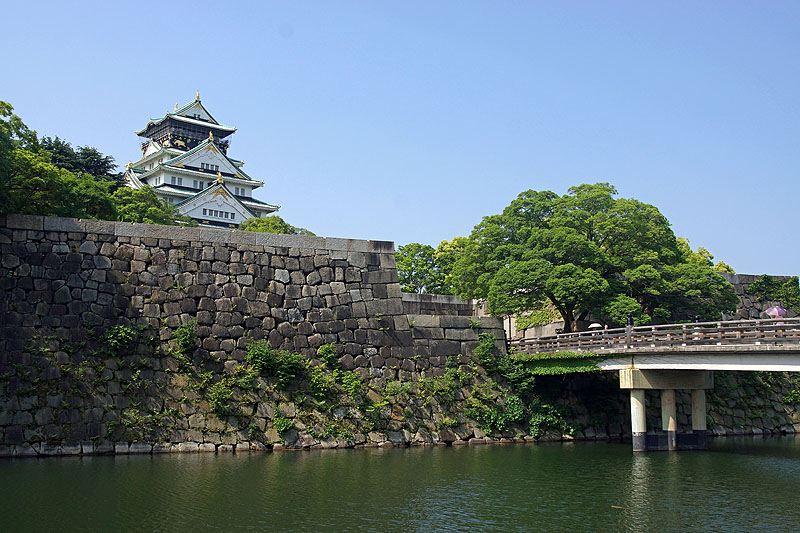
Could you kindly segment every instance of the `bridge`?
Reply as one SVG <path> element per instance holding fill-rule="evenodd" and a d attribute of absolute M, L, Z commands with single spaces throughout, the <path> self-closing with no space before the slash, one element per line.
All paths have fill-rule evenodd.
<path fill-rule="evenodd" d="M 759 371 L 800 371 L 800 318 L 778 318 L 766 320 L 740 320 L 645 326 L 577 332 L 537 338 L 516 340 L 511 343 L 515 351 L 531 354 L 565 351 L 596 354 L 600 370 L 619 372 L 621 388 L 630 390 L 633 451 L 692 449 L 704 449 L 707 445 L 706 406 L 705 390 L 713 388 L 713 370 Z M 648 435 L 645 418 L 645 392 L 648 388 L 661 390 L 662 431 Z M 692 390 L 692 433 L 677 433 L 675 389 Z"/>

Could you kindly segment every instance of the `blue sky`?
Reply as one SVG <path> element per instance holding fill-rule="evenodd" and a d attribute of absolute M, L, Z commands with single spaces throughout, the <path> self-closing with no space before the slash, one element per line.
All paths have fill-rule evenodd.
<path fill-rule="evenodd" d="M 281 216 L 321 235 L 433 244 L 469 233 L 482 216 L 498 213 L 523 189 L 550 190 L 563 195 L 571 185 L 609 181 L 622 195 L 654 204 L 667 216 L 676 232 L 744 273 L 798 274 L 800 131 L 799 95 L 800 3 L 796 2 L 434 2 L 229 2 L 149 3 L 8 2 L 0 38 L 5 66 L 0 82 L 0 99 L 10 102 L 26 123 L 43 135 L 58 135 L 76 145 L 92 145 L 123 164 L 140 154 L 134 131 L 200 92 L 203 103 L 220 122 L 237 127 L 229 153 L 246 161 L 245 171 L 267 183 L 255 196 L 282 205 Z"/>

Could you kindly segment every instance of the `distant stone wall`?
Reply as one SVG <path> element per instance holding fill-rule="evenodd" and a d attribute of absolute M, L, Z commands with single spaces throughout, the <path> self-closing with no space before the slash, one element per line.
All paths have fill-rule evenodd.
<path fill-rule="evenodd" d="M 729 319 L 750 319 L 769 318 L 765 312 L 769 307 L 782 304 L 780 302 L 768 301 L 762 300 L 748 292 L 750 285 L 762 276 L 758 275 L 722 273 L 726 280 L 734 286 L 735 293 L 739 298 L 737 305 L 737 312 Z M 789 280 L 791 276 L 770 276 L 770 277 L 783 283 Z M 789 318 L 797 316 L 795 312 L 787 309 Z"/>
<path fill-rule="evenodd" d="M 800 384 L 800 375 L 796 373 L 770 372 L 741 372 L 715 371 L 714 376 L 714 388 L 706 392 L 708 434 L 715 436 L 758 435 L 774 435 L 800 433 L 800 399 L 795 392 Z M 541 384 L 560 390 L 558 403 L 570 413 L 569 422 L 576 430 L 572 438 L 579 440 L 629 439 L 631 435 L 630 406 L 629 391 L 619 389 L 619 377 L 617 372 L 605 372 L 601 374 L 578 374 L 538 378 Z M 661 428 L 660 390 L 647 390 L 646 395 L 646 416 L 648 433 L 657 433 Z M 676 393 L 676 410 L 679 432 L 691 432 L 691 392 L 679 389 Z"/>
<path fill-rule="evenodd" d="M 467 306 L 447 297 L 409 298 L 400 293 L 391 242 L 264 234 L 209 228 L 184 228 L 31 216 L 0 216 L 0 456 L 45 456 L 50 455 L 258 450 L 271 446 L 296 448 L 533 441 L 525 422 L 488 437 L 466 413 L 475 402 L 502 407 L 509 397 L 505 385 L 489 378 L 470 356 L 482 332 L 495 336 L 497 349 L 505 350 L 503 327 L 496 318 L 461 316 Z M 717 379 L 718 395 L 710 398 L 710 428 L 717 433 L 797 430 L 796 406 L 783 405 L 781 399 L 796 387 L 790 376 L 763 383 L 736 376 Z M 537 377 L 569 410 L 574 437 L 551 431 L 537 439 L 625 437 L 629 432 L 629 403 L 618 387 L 616 374 Z M 310 381 L 281 388 L 274 377 L 248 376 L 247 345 L 261 339 L 274 348 L 302 354 L 310 371 L 323 365 L 316 350 L 325 343 L 336 345 L 336 364 L 325 376 L 356 376 L 364 390 L 357 402 L 344 394 L 324 406 L 310 393 Z M 125 339 L 103 337 L 116 325 L 142 332 L 131 350 L 118 349 Z M 197 338 L 184 357 L 176 356 L 177 334 L 193 323 Z M 688 412 L 686 395 L 680 397 L 679 414 Z M 214 408 L 220 400 L 230 401 L 230 411 Z"/>
<path fill-rule="evenodd" d="M 196 320 L 197 340 L 193 361 L 214 373 L 233 372 L 245 359 L 247 342 L 265 338 L 273 348 L 300 353 L 313 360 L 321 344 L 336 343 L 342 369 L 357 372 L 366 381 L 414 380 L 444 375 L 447 358 L 472 352 L 482 331 L 497 336 L 500 349 L 505 349 L 502 324 L 489 316 L 472 323 L 468 317 L 425 315 L 435 309 L 422 306 L 409 316 L 397 278 L 393 242 L 266 234 L 207 228 L 187 228 L 34 216 L 0 215 L 0 408 L 0 455 L 43 453 L 56 450 L 105 450 L 125 439 L 125 447 L 138 438 L 115 431 L 126 408 L 132 406 L 131 379 L 146 376 L 148 416 L 170 419 L 171 429 L 153 438 L 175 447 L 186 441 L 216 447 L 251 443 L 240 421 L 217 419 L 176 372 L 172 361 L 145 353 L 117 361 L 97 342 L 108 328 L 120 325 L 146 327 L 161 345 L 172 345 L 178 327 Z M 253 398 L 249 417 L 259 410 L 261 417 L 252 423 L 266 430 L 280 400 Z M 80 353 L 91 348 L 96 355 L 88 358 Z"/>
<path fill-rule="evenodd" d="M 472 301 L 467 301 L 463 300 L 457 296 L 433 294 L 403 293 L 402 297 L 403 307 L 406 313 L 411 314 L 454 315 L 470 317 L 476 316 L 476 308 Z"/>

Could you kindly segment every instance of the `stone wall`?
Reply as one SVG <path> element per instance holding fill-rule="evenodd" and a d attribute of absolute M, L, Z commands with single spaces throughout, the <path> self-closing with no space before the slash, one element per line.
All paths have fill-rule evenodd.
<path fill-rule="evenodd" d="M 335 343 L 342 372 L 355 372 L 365 383 L 379 387 L 392 380 L 410 382 L 444 375 L 447 359 L 472 352 L 481 332 L 496 335 L 498 348 L 505 350 L 501 322 L 486 316 L 475 322 L 464 316 L 407 315 L 395 268 L 393 243 L 387 242 L 266 234 L 206 228 L 187 228 L 30 216 L 0 216 L 0 288 L 0 401 L 0 454 L 17 454 L 107 451 L 110 446 L 122 451 L 134 446 L 250 446 L 253 426 L 263 433 L 278 414 L 293 419 L 303 399 L 272 393 L 243 399 L 245 417 L 224 419 L 214 415 L 202 398 L 216 381 L 244 364 L 248 342 L 266 340 L 272 348 L 300 353 L 316 365 L 319 346 Z M 136 327 L 153 337 L 152 345 L 124 357 L 111 357 L 105 332 L 115 326 Z M 211 381 L 194 383 L 180 373 L 174 357 L 175 334 L 182 326 L 195 323 L 196 344 L 189 355 L 194 374 L 212 372 Z M 135 404 L 144 421 L 167 420 L 164 431 L 153 434 L 117 431 L 123 424 L 126 409 Z M 138 400 L 134 398 L 132 380 L 140 380 Z M 377 443 L 388 440 L 385 432 L 370 439 Z M 284 441 L 291 444 L 302 436 L 297 432 Z M 298 430 L 308 425 L 298 420 Z"/>
<path fill-rule="evenodd" d="M 800 390 L 800 376 L 796 373 L 766 372 L 740 372 L 718 371 L 714 373 L 714 388 L 707 392 L 707 425 L 710 434 L 716 436 L 787 434 L 800 433 L 800 393 L 791 393 Z M 600 374 L 587 374 L 541 379 L 551 381 L 560 392 L 558 402 L 570 412 L 569 422 L 575 429 L 574 438 L 582 440 L 631 438 L 629 391 L 620 389 L 617 372 Z M 691 391 L 678 390 L 676 396 L 678 431 L 691 433 Z M 661 428 L 660 391 L 646 391 L 647 432 L 654 433 Z"/>
<path fill-rule="evenodd" d="M 760 277 L 760 275 L 722 273 L 726 280 L 734 286 L 735 293 L 739 298 L 737 305 L 737 310 L 735 314 L 728 318 L 732 320 L 743 319 L 763 319 L 770 318 L 764 311 L 770 307 L 777 305 L 783 305 L 779 302 L 762 300 L 748 292 L 750 285 Z M 769 276 L 783 283 L 789 280 L 791 276 Z M 798 314 L 788 308 L 788 317 L 794 317 Z"/>
<path fill-rule="evenodd" d="M 506 350 L 501 322 L 495 318 L 462 316 L 463 304 L 404 297 L 397 280 L 392 243 L 253 233 L 207 228 L 185 228 L 28 216 L 0 217 L 0 456 L 260 450 L 265 449 L 529 441 L 541 439 L 623 438 L 631 432 L 627 395 L 619 389 L 616 374 L 537 377 L 537 392 L 560 403 L 573 433 L 552 430 L 532 436 L 526 418 L 488 436 L 473 417 L 477 408 L 503 415 L 513 394 L 498 376 L 489 377 L 471 355 L 483 332 L 496 339 L 495 349 Z M 710 402 L 710 430 L 719 433 L 796 431 L 798 408 L 783 401 L 797 386 L 792 376 L 731 373 L 720 376 Z M 303 355 L 303 377 L 282 385 L 277 375 L 254 373 L 247 351 L 252 342 Z M 317 350 L 324 345 L 336 346 L 335 361 L 325 361 Z M 678 395 L 681 421 L 689 411 L 687 395 Z M 658 397 L 648 398 L 651 419 L 657 416 Z"/>
<path fill-rule="evenodd" d="M 448 295 L 431 294 L 403 293 L 402 297 L 403 305 L 405 312 L 409 314 L 454 315 L 472 317 L 477 315 L 477 311 L 475 306 L 472 301 L 466 301 L 456 296 Z"/>

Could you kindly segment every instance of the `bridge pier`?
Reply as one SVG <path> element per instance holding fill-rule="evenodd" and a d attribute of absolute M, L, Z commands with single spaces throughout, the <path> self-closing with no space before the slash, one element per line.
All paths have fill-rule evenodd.
<path fill-rule="evenodd" d="M 672 451 L 677 450 L 677 417 L 675 395 L 675 389 L 665 389 L 661 391 L 661 407 L 662 429 L 666 434 L 666 442 L 667 450 Z"/>
<path fill-rule="evenodd" d="M 631 389 L 630 391 L 631 413 L 633 451 L 647 451 L 646 438 L 646 418 L 645 389 Z"/>
<path fill-rule="evenodd" d="M 707 448 L 707 423 L 706 398 L 704 389 L 693 389 L 691 392 L 692 413 L 691 417 L 693 434 L 694 434 L 698 445 L 703 449 Z"/>
<path fill-rule="evenodd" d="M 630 390 L 633 451 L 693 449 L 703 449 L 707 448 L 705 389 L 713 388 L 713 372 L 703 370 L 641 370 L 630 368 L 620 370 L 620 387 Z M 675 393 L 675 389 L 688 389 L 692 391 L 692 433 L 682 434 L 677 433 L 677 423 Z M 646 419 L 645 390 L 661 390 L 661 407 L 662 431 L 654 435 L 647 436 Z"/>

